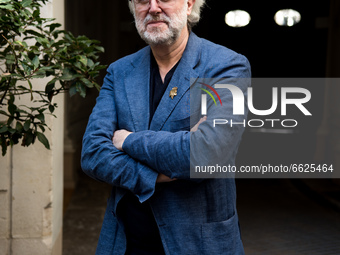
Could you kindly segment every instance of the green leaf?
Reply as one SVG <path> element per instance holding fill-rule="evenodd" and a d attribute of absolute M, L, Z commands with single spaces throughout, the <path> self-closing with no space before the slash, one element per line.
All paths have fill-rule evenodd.
<path fill-rule="evenodd" d="M 47 68 L 45 71 L 46 77 L 50 77 L 48 76 L 53 75 L 55 74 L 55 70 L 49 69 Z"/>
<path fill-rule="evenodd" d="M 29 119 L 25 121 L 24 126 L 24 130 L 27 131 L 30 129 L 31 121 L 30 119 Z"/>
<path fill-rule="evenodd" d="M 93 88 L 94 86 L 94 84 L 87 79 L 86 78 L 82 78 L 81 80 L 85 85 L 85 86 L 89 88 Z"/>
<path fill-rule="evenodd" d="M 36 132 L 36 134 L 38 138 L 38 139 L 47 149 L 51 149 L 50 148 L 49 142 L 44 134 L 39 132 Z"/>
<path fill-rule="evenodd" d="M 90 59 L 88 59 L 87 64 L 88 67 L 92 68 L 94 66 L 94 62 Z"/>
<path fill-rule="evenodd" d="M 52 105 L 49 106 L 49 110 L 52 114 L 53 113 L 55 109 L 56 108 Z"/>
<path fill-rule="evenodd" d="M 27 47 L 27 44 L 26 43 L 24 44 L 24 42 L 23 41 L 20 41 L 18 40 L 14 42 L 14 44 L 17 44 L 23 47 L 25 47 L 25 46 Z M 26 45 L 25 44 L 26 44 Z"/>
<path fill-rule="evenodd" d="M 84 69 L 81 63 L 77 62 L 73 64 L 75 65 L 74 66 L 83 71 Z"/>
<path fill-rule="evenodd" d="M 21 132 L 20 134 L 17 132 L 16 132 L 12 135 L 11 140 L 12 138 L 12 143 L 14 144 L 18 144 L 19 140 L 22 136 Z"/>
<path fill-rule="evenodd" d="M 2 142 L 1 144 L 2 150 L 2 156 L 5 156 L 7 151 L 7 146 L 6 142 Z M 0 138 L 3 139 L 5 140 L 5 138 Z"/>
<path fill-rule="evenodd" d="M 0 4 L 11 2 L 13 0 L 0 0 Z"/>
<path fill-rule="evenodd" d="M 40 55 L 40 51 L 38 54 L 33 53 L 35 52 L 29 51 L 28 53 L 28 57 L 30 60 L 31 63 L 33 59 L 36 55 Z"/>
<path fill-rule="evenodd" d="M 49 27 L 50 27 L 50 32 L 52 32 L 56 29 L 55 28 L 61 27 L 61 24 L 57 23 L 53 23 L 53 24 L 46 26 Z"/>
<path fill-rule="evenodd" d="M 13 9 L 13 5 L 9 4 L 5 5 L 0 5 L 0 9 L 5 9 L 12 10 Z"/>
<path fill-rule="evenodd" d="M 16 134 L 16 129 L 10 128 L 9 127 L 9 132 L 13 135 L 15 132 Z"/>
<path fill-rule="evenodd" d="M 11 115 L 15 115 L 14 114 L 17 108 L 16 105 L 12 104 L 9 104 L 8 106 L 8 110 Z"/>
<path fill-rule="evenodd" d="M 10 95 L 10 100 L 8 102 L 9 104 L 13 104 L 15 100 L 15 98 L 13 94 Z"/>
<path fill-rule="evenodd" d="M 27 7 L 31 5 L 32 4 L 32 0 L 23 0 L 22 3 L 22 5 L 23 7 Z"/>
<path fill-rule="evenodd" d="M 54 88 L 55 87 L 55 83 L 50 83 L 46 85 L 45 89 L 45 93 L 47 94 L 51 92 Z"/>
<path fill-rule="evenodd" d="M 37 42 L 38 42 L 42 45 L 46 47 L 49 47 L 50 45 L 49 40 L 46 38 L 36 38 Z"/>
<path fill-rule="evenodd" d="M 66 32 L 64 36 L 65 40 L 72 42 L 76 40 L 75 39 L 73 35 L 69 32 L 67 34 Z"/>
<path fill-rule="evenodd" d="M 40 10 L 38 9 L 34 11 L 33 14 L 34 19 L 35 18 L 39 17 L 40 14 Z"/>
<path fill-rule="evenodd" d="M 48 93 L 48 100 L 51 102 L 53 98 L 54 94 L 54 92 L 52 91 Z"/>
<path fill-rule="evenodd" d="M 15 56 L 13 54 L 9 53 L 7 54 L 6 55 L 6 61 L 8 65 L 16 63 L 15 62 Z"/>
<path fill-rule="evenodd" d="M 28 146 L 34 142 L 34 140 L 35 136 L 30 132 L 26 133 L 25 133 L 23 142 L 23 146 Z"/>
<path fill-rule="evenodd" d="M 76 86 L 77 90 L 79 93 L 81 97 L 85 98 L 86 94 L 86 88 L 82 83 L 78 82 L 77 81 Z"/>
<path fill-rule="evenodd" d="M 72 69 L 68 68 L 65 68 L 63 71 L 63 73 L 61 77 L 60 76 L 60 80 L 70 80 L 74 79 L 76 75 L 75 75 L 73 71 L 72 73 Z"/>
<path fill-rule="evenodd" d="M 44 71 L 43 70 L 39 71 L 41 70 L 38 70 L 35 75 L 32 76 L 32 80 L 34 78 L 45 78 L 46 76 Z"/>
<path fill-rule="evenodd" d="M 94 48 L 101 52 L 104 52 L 105 51 L 103 47 L 99 46 L 97 46 Z"/>
<path fill-rule="evenodd" d="M 8 127 L 4 125 L 4 127 L 3 125 L 0 129 L 0 133 L 4 133 L 8 131 Z"/>
<path fill-rule="evenodd" d="M 16 130 L 20 133 L 21 133 L 23 129 L 23 125 L 19 122 L 17 122 L 16 125 Z"/>
<path fill-rule="evenodd" d="M 14 117 L 10 117 L 7 122 L 7 126 L 10 126 L 12 123 L 14 119 Z"/>
<path fill-rule="evenodd" d="M 44 36 L 41 34 L 33 30 L 27 30 L 26 29 L 25 34 L 29 34 L 39 37 L 43 38 Z"/>
<path fill-rule="evenodd" d="M 96 83 L 94 83 L 95 86 L 98 91 L 100 91 L 101 87 Z"/>
<path fill-rule="evenodd" d="M 36 118 L 40 120 L 41 122 L 45 122 L 45 117 L 43 113 L 41 113 L 37 115 Z"/>
<path fill-rule="evenodd" d="M 85 66 L 87 66 L 87 57 L 85 56 L 79 56 L 79 61 Z"/>
<path fill-rule="evenodd" d="M 21 64 L 26 74 L 30 74 L 32 70 L 29 66 L 22 62 Z"/>
<path fill-rule="evenodd" d="M 37 69 L 39 67 L 40 63 L 39 57 L 37 56 L 35 56 L 32 61 L 32 63 L 34 67 L 34 69 Z"/>
<path fill-rule="evenodd" d="M 31 102 L 33 100 L 33 96 L 32 87 L 33 87 L 31 81 L 29 80 L 27 80 L 29 84 L 31 96 Z"/>
<path fill-rule="evenodd" d="M 76 85 L 72 85 L 69 90 L 69 93 L 70 97 L 74 96 L 77 92 L 77 90 Z"/>
<path fill-rule="evenodd" d="M 39 125 L 39 128 L 43 131 L 41 132 L 45 132 L 45 129 L 43 125 Z"/>

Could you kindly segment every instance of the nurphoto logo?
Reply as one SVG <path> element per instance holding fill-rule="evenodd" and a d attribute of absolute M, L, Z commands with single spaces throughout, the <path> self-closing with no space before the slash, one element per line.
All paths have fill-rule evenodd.
<path fill-rule="evenodd" d="M 294 105 L 306 116 L 312 116 L 311 112 L 303 105 L 310 101 L 311 97 L 310 91 L 304 88 L 298 87 L 282 87 L 280 91 L 281 96 L 279 99 L 278 91 L 278 87 L 272 87 L 272 98 L 271 100 L 272 104 L 270 108 L 261 110 L 254 107 L 253 92 L 253 88 L 249 87 L 247 90 L 247 96 L 245 96 L 242 90 L 237 86 L 229 84 L 215 84 L 213 87 L 204 83 L 199 83 L 211 90 L 217 97 L 222 107 L 223 103 L 220 96 L 215 89 L 227 89 L 232 94 L 233 104 L 233 115 L 245 115 L 245 99 L 247 99 L 248 108 L 250 112 L 257 116 L 267 116 L 272 114 L 277 111 L 280 98 L 281 116 L 287 116 L 287 105 Z M 268 122 L 272 128 L 276 127 L 278 122 L 284 128 L 289 128 L 296 127 L 299 122 L 295 119 L 269 119 L 253 119 L 240 121 L 236 122 L 231 119 L 214 119 L 214 128 L 218 125 L 230 125 L 230 127 L 237 125 L 250 126 L 248 127 L 258 128 L 263 127 Z M 217 106 L 217 102 L 211 92 L 204 88 L 199 88 L 206 93 L 201 95 L 201 115 L 207 115 L 207 93 L 210 97 Z M 290 98 L 289 94 L 299 95 L 299 98 Z"/>

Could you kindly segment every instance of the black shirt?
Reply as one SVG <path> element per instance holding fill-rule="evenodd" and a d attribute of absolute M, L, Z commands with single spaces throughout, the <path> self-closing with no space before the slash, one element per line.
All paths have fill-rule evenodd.
<path fill-rule="evenodd" d="M 175 66 L 169 71 L 165 77 L 164 82 L 164 84 L 162 81 L 157 63 L 155 59 L 151 53 L 151 57 L 150 78 L 150 124 L 152 119 L 152 118 L 160 102 L 162 97 L 168 86 L 177 67 L 179 62 L 177 62 Z"/>
<path fill-rule="evenodd" d="M 147 201 L 141 204 L 138 200 L 136 196 L 131 193 L 133 192 L 128 192 L 119 204 L 119 213 L 123 221 L 127 238 L 127 248 L 126 255 L 161 255 L 165 254 L 157 225 L 152 212 L 149 202 Z M 150 123 L 157 108 L 178 65 L 178 63 L 167 73 L 163 84 L 159 71 L 158 64 L 151 53 L 150 70 Z"/>

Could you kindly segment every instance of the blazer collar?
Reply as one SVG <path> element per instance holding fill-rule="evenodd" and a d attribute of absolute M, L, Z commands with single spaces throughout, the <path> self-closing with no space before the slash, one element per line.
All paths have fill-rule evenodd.
<path fill-rule="evenodd" d="M 150 57 L 151 51 L 150 47 L 145 47 L 134 56 L 131 61 L 131 70 L 126 70 L 125 79 L 125 87 L 128 101 L 126 106 L 130 108 L 134 128 L 133 132 L 147 130 L 149 126 L 149 98 L 150 70 Z"/>
<path fill-rule="evenodd" d="M 187 45 L 179 64 L 157 108 L 149 127 L 150 109 L 149 110 L 150 71 L 150 57 L 151 51 L 150 47 L 146 47 L 137 54 L 138 57 L 132 59 L 131 64 L 134 68 L 125 79 L 127 97 L 134 124 L 135 131 L 149 130 L 160 131 L 175 107 L 190 87 L 191 83 L 190 78 L 198 78 L 198 73 L 194 70 L 200 60 L 201 54 L 201 46 L 200 39 L 191 31 Z M 178 88 L 176 96 L 172 99 L 169 97 L 170 92 L 174 87 Z"/>

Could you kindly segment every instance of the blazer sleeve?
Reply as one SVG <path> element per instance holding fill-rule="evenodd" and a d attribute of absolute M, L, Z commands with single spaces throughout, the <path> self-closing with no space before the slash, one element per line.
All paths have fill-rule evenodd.
<path fill-rule="evenodd" d="M 97 180 L 105 182 L 111 185 L 123 188 L 132 191 L 139 199 L 141 203 L 151 197 L 155 189 L 155 185 L 158 173 L 146 165 L 134 159 L 125 153 L 120 151 L 113 146 L 112 139 L 113 134 L 117 127 L 117 113 L 114 100 L 113 75 L 113 66 L 108 67 L 108 73 L 106 76 L 95 106 L 91 115 L 83 138 L 83 142 L 81 160 L 81 165 L 84 172 L 91 177 Z"/>
<path fill-rule="evenodd" d="M 228 102 L 219 107 L 214 107 L 212 102 L 208 107 L 208 116 L 207 120 L 201 124 L 196 132 L 180 131 L 174 133 L 163 131 L 143 131 L 130 134 L 123 143 L 123 150 L 133 158 L 147 165 L 171 178 L 184 179 L 190 179 L 190 166 L 203 165 L 215 165 L 214 159 L 222 159 L 233 163 L 244 129 L 243 125 L 226 126 L 214 127 L 213 119 L 233 119 L 234 123 L 239 123 L 243 122 L 247 114 L 247 106 L 245 103 L 245 115 L 233 115 L 233 99 L 231 93 L 227 93 L 225 89 L 217 89 L 223 102 Z M 209 74 L 212 77 L 226 78 L 227 81 L 233 80 L 235 85 L 239 87 L 245 96 L 247 95 L 247 89 L 250 85 L 250 66 L 248 60 L 241 55 L 237 55 L 236 59 L 232 64 L 220 65 L 216 64 Z M 224 79 L 218 79 L 220 82 Z"/>

